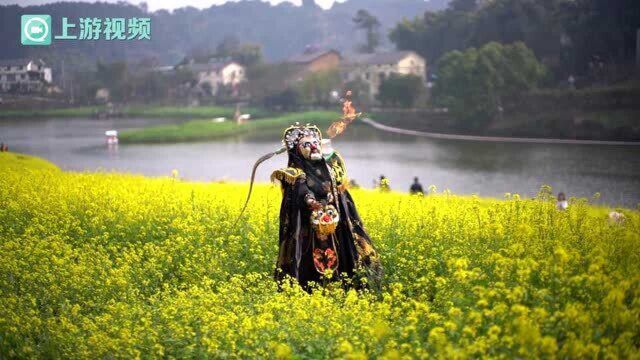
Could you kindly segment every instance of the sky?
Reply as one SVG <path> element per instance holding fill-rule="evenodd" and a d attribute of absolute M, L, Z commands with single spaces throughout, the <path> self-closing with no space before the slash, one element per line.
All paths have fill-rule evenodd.
<path fill-rule="evenodd" d="M 237 0 L 144 0 L 148 4 L 149 10 L 154 11 L 160 9 L 165 9 L 170 10 L 186 6 L 192 6 L 198 8 L 207 8 L 214 4 L 217 5 L 230 1 L 239 1 Z M 55 2 L 50 0 L 0 0 L 0 5 L 4 5 L 17 4 L 23 6 L 34 5 L 38 5 Z M 326 9 L 331 7 L 335 0 L 316 0 L 316 3 L 320 6 Z M 302 0 L 261 0 L 276 4 L 287 1 L 300 6 Z M 136 5 L 143 1 L 143 0 L 125 0 L 125 1 Z M 118 0 L 101 0 L 107 2 L 118 2 Z M 80 0 L 79 1 L 93 2 L 94 1 Z M 345 0 L 337 0 L 339 3 Z"/>

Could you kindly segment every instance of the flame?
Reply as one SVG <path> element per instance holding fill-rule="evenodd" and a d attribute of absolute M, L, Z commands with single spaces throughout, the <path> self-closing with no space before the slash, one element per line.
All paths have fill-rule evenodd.
<path fill-rule="evenodd" d="M 341 134 L 346 129 L 348 125 L 356 119 L 362 113 L 357 113 L 355 108 L 352 103 L 351 98 L 352 93 L 351 90 L 348 90 L 345 95 L 343 99 L 343 109 L 342 107 L 343 114 L 342 118 L 332 123 L 326 132 L 329 137 L 333 138 Z"/>

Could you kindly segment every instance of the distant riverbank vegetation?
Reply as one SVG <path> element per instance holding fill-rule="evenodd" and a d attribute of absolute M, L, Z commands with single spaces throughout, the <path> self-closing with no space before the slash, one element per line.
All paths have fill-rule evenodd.
<path fill-rule="evenodd" d="M 373 118 L 385 124 L 412 130 L 475 135 L 555 138 L 640 141 L 640 101 L 640 87 L 621 85 L 622 86 L 596 87 L 572 90 L 552 89 L 538 89 L 527 93 L 504 104 L 503 113 L 497 113 L 494 119 L 488 121 L 481 119 L 464 121 L 464 117 L 457 117 L 451 110 L 446 112 L 442 109 L 375 109 L 372 113 Z M 475 121 L 484 125 L 470 127 L 469 123 Z"/>
<path fill-rule="evenodd" d="M 636 54 L 637 29 L 640 22 L 640 2 L 633 0 L 608 1 L 604 0 L 550 0 L 546 1 L 524 0 L 498 0 L 489 2 L 473 0 L 452 0 L 445 10 L 425 13 L 412 19 L 405 19 L 392 29 L 390 37 L 398 49 L 415 51 L 430 61 L 430 79 L 432 83 L 432 105 L 447 108 L 457 130 L 477 134 L 490 133 L 502 129 L 508 133 L 518 132 L 526 136 L 640 139 L 640 125 L 637 121 L 640 105 L 637 95 L 640 85 Z"/>
<path fill-rule="evenodd" d="M 225 106 L 177 106 L 151 105 L 130 105 L 113 108 L 113 112 L 118 116 L 137 117 L 164 118 L 201 118 L 224 117 L 233 117 L 235 111 L 235 107 Z M 83 106 L 81 107 L 60 108 L 54 109 L 15 110 L 5 111 L 0 113 L 0 118 L 17 118 L 40 117 L 92 117 L 108 111 L 108 107 L 104 106 Z M 256 108 L 243 108 L 239 109 L 244 113 L 249 113 L 253 117 L 264 117 L 270 112 Z"/>
<path fill-rule="evenodd" d="M 259 132 L 262 134 L 281 133 L 283 129 L 296 122 L 305 123 L 312 123 L 324 128 L 341 116 L 337 112 L 325 111 L 311 111 L 306 112 L 287 114 L 248 122 L 244 124 L 239 124 L 231 120 L 219 122 L 214 119 L 200 120 L 194 120 L 182 124 L 153 126 L 140 129 L 121 132 L 120 140 L 124 143 L 149 143 L 195 141 L 218 139 L 232 136 Z"/>

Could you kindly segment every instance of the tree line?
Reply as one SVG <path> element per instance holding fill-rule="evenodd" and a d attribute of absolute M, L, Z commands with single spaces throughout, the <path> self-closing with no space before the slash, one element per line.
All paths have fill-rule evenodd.
<path fill-rule="evenodd" d="M 566 89 L 609 86 L 630 81 L 637 71 L 635 66 L 636 34 L 640 26 L 640 1 L 634 0 L 452 0 L 446 10 L 434 12 L 427 11 L 421 16 L 401 21 L 391 31 L 389 36 L 399 49 L 416 51 L 430 62 L 430 78 L 433 83 L 433 104 L 448 108 L 468 128 L 485 128 L 491 119 L 501 119 L 508 103 L 518 103 L 524 95 L 540 87 Z"/>
<path fill-rule="evenodd" d="M 623 67 L 633 63 L 635 57 L 636 33 L 640 27 L 640 2 L 636 0 L 497 0 L 490 1 L 470 0 L 453 0 L 446 10 L 435 12 L 428 11 L 412 20 L 406 19 L 396 25 L 390 33 L 390 38 L 400 50 L 415 50 L 435 65 L 449 51 L 477 48 L 491 42 L 506 44 L 521 42 L 531 49 L 538 59 L 550 69 L 556 81 L 564 81 L 571 73 L 575 76 L 588 76 L 596 62 L 601 62 L 610 67 Z"/>

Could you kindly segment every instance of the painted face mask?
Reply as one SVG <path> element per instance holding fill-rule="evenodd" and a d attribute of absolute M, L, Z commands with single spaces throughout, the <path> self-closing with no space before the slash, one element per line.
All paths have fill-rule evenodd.
<path fill-rule="evenodd" d="M 322 148 L 319 139 L 313 136 L 308 135 L 301 138 L 298 143 L 298 151 L 305 159 L 315 161 L 322 159 Z"/>

